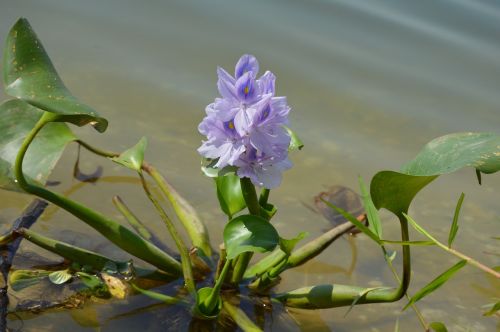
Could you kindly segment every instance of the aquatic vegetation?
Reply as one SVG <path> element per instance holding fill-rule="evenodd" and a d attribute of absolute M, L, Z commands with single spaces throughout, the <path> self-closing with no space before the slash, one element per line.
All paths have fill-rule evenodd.
<path fill-rule="evenodd" d="M 324 204 L 344 217 L 347 221 L 300 246 L 307 233 L 302 232 L 292 239 L 284 239 L 272 224 L 277 208 L 269 202 L 270 190 L 280 185 L 283 171 L 291 167 L 288 157 L 289 151 L 299 150 L 303 145 L 288 125 L 289 108 L 285 97 L 275 97 L 275 76 L 268 70 L 258 79 L 259 63 L 255 57 L 245 54 L 237 61 L 234 77 L 219 67 L 217 84 L 221 97 L 206 107 L 206 114 L 198 129 L 207 138 L 198 150 L 206 159 L 203 168 L 206 175 L 214 178 L 221 210 L 229 217 L 223 233 L 224 245 L 214 254 L 207 228 L 194 209 L 143 156 L 148 143 L 144 137 L 134 146 L 121 153 L 109 152 L 90 145 L 77 137 L 68 125 L 92 125 L 99 133 L 106 130 L 108 121 L 71 94 L 61 80 L 37 36 L 26 19 L 20 19 L 10 31 L 6 44 L 3 79 L 6 93 L 16 98 L 0 105 L 0 188 L 32 194 L 62 208 L 92 227 L 124 251 L 150 264 L 155 269 L 141 267 L 133 261 L 118 261 L 98 253 L 49 238 L 26 227 L 17 227 L 0 238 L 0 245 L 6 245 L 23 238 L 66 259 L 72 264 L 56 271 L 14 271 L 9 277 L 11 288 L 20 289 L 47 278 L 56 285 L 77 279 L 98 296 L 122 299 L 135 291 L 167 304 L 187 307 L 196 319 L 217 320 L 224 311 L 245 331 L 261 330 L 230 298 L 225 289 L 236 291 L 247 286 L 255 296 L 270 297 L 272 302 L 303 309 L 350 308 L 361 304 L 395 302 L 406 296 L 419 317 L 424 328 L 442 329 L 442 323 L 426 323 L 415 306 L 417 301 L 441 286 L 465 265 L 472 265 L 499 279 L 498 272 L 451 248 L 458 230 L 458 216 L 463 195 L 457 204 L 446 247 L 408 215 L 408 209 L 417 193 L 439 176 L 466 167 L 474 167 L 478 177 L 500 170 L 500 135 L 488 133 L 459 133 L 446 135 L 428 143 L 418 155 L 399 171 L 381 171 L 372 178 L 369 189 L 360 178 L 361 197 L 368 224 L 326 199 L 319 198 Z M 47 188 L 48 177 L 67 145 L 73 142 L 134 172 L 138 177 L 146 195 L 165 224 L 180 257 L 160 247 L 147 227 L 118 196 L 112 201 L 134 230 L 124 226 L 115 220 Z M 328 248 L 342 234 L 352 230 L 353 225 L 378 244 L 398 282 L 396 287 L 364 287 L 334 284 L 314 285 L 276 294 L 272 291 L 285 271 L 306 263 Z M 411 246 L 436 245 L 462 259 L 411 297 L 407 294 L 411 273 Z M 385 239 L 379 211 L 382 207 L 391 212 L 400 220 L 401 240 Z M 182 278 L 183 290 L 174 297 L 143 287 L 150 281 L 165 283 Z M 189 244 L 180 234 L 168 213 L 158 192 L 153 191 L 146 177 L 154 182 L 168 201 L 189 237 Z M 392 267 L 392 259 L 385 247 L 388 243 L 401 245 L 403 269 L 401 278 Z M 409 224 L 427 237 L 430 241 L 410 241 Z M 254 253 L 268 254 L 263 259 L 251 262 Z"/>

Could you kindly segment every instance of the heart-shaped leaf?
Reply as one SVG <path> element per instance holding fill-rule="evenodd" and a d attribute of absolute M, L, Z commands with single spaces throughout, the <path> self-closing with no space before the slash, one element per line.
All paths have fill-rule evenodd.
<path fill-rule="evenodd" d="M 57 73 L 42 44 L 29 23 L 26 19 L 20 18 L 11 29 L 7 38 L 4 53 L 4 68 L 3 77 L 6 93 L 10 95 L 23 100 L 43 110 L 63 116 L 62 121 L 81 126 L 91 123 L 99 132 L 104 132 L 107 127 L 107 120 L 99 116 L 97 112 L 74 97 L 66 87 Z"/>
<path fill-rule="evenodd" d="M 371 195 L 375 206 L 379 209 L 383 207 L 398 215 L 407 212 L 412 200 L 419 191 L 440 175 L 452 172 L 464 167 L 473 167 L 477 170 L 484 173 L 493 173 L 500 170 L 500 136 L 492 133 L 454 133 L 437 138 L 428 143 L 416 157 L 402 168 L 402 172 L 384 171 L 378 173 L 373 177 L 370 187 Z"/>
<path fill-rule="evenodd" d="M 222 210 L 230 219 L 235 214 L 239 212 L 245 208 L 246 204 L 241 189 L 240 178 L 234 174 L 230 173 L 223 176 L 219 176 L 215 178 L 216 187 L 217 191 L 217 196 Z"/>
<path fill-rule="evenodd" d="M 132 147 L 128 149 L 122 153 L 117 157 L 110 158 L 115 162 L 123 166 L 141 173 L 141 169 L 144 159 L 144 155 L 147 144 L 147 140 L 146 137 L 142 137 L 138 143 Z"/>
<path fill-rule="evenodd" d="M 279 235 L 275 228 L 267 221 L 261 217 L 253 215 L 242 215 L 231 220 L 224 229 L 224 242 L 227 254 L 227 259 L 233 259 L 240 254 L 244 252 L 258 252 L 262 253 L 271 251 L 279 244 Z"/>
<path fill-rule="evenodd" d="M 19 149 L 24 139 L 35 125 L 42 115 L 43 111 L 20 100 L 11 100 L 0 105 L 0 188 L 15 191 L 22 191 L 16 182 L 14 171 L 15 160 Z M 48 123 L 35 138 L 28 150 L 23 162 L 23 171 L 29 182 L 44 185 L 67 144 L 76 139 L 66 124 L 60 123 Z"/>
<path fill-rule="evenodd" d="M 426 176 L 439 175 L 453 172 L 467 166 L 473 167 L 486 174 L 497 172 L 500 168 L 500 135 L 492 133 L 477 133 L 467 132 L 465 133 L 454 133 L 437 138 L 426 144 L 419 154 L 402 168 L 402 173 L 413 175 Z"/>

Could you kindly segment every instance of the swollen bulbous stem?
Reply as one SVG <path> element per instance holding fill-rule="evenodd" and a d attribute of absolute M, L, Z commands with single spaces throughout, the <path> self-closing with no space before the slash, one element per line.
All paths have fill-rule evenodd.
<path fill-rule="evenodd" d="M 306 287 L 278 295 L 276 298 L 287 306 L 291 307 L 307 309 L 320 309 L 347 306 L 351 306 L 356 300 L 356 304 L 378 303 L 395 302 L 402 298 L 406 292 L 410 283 L 411 269 L 410 249 L 408 245 L 402 245 L 403 255 L 403 273 L 398 289 L 384 287 L 374 288 L 364 288 L 355 286 L 343 285 L 321 285 Z M 402 212 L 398 217 L 400 221 L 402 241 L 409 241 L 408 223 Z"/>
<path fill-rule="evenodd" d="M 112 242 L 122 249 L 135 256 L 155 266 L 173 276 L 180 276 L 182 272 L 180 263 L 157 247 L 141 238 L 133 232 L 111 219 L 83 205 L 69 199 L 59 194 L 33 184 L 28 183 L 24 176 L 22 168 L 24 158 L 29 147 L 33 140 L 39 132 L 47 123 L 59 121 L 58 115 L 53 113 L 45 112 L 24 140 L 17 154 L 14 168 L 16 179 L 18 184 L 24 191 L 42 198 L 64 209 L 87 224 L 95 229 Z"/>

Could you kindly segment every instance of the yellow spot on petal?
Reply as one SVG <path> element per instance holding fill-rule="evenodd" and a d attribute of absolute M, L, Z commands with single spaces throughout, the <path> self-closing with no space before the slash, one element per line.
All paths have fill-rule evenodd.
<path fill-rule="evenodd" d="M 249 87 L 247 85 L 244 89 L 244 94 L 247 95 L 248 95 L 249 91 Z"/>
<path fill-rule="evenodd" d="M 233 121 L 230 121 L 228 125 L 230 129 L 234 129 L 235 128 L 234 125 Z"/>

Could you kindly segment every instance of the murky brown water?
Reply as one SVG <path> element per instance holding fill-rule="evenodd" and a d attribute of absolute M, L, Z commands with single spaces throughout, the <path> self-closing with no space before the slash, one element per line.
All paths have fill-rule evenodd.
<path fill-rule="evenodd" d="M 140 2 L 128 1 L 1 1 L 0 6 L 0 44 L 19 15 L 29 18 L 70 90 L 110 120 L 109 130 L 101 135 L 88 128 L 76 130 L 88 141 L 119 151 L 135 143 L 143 134 L 149 137 L 148 157 L 193 204 L 209 224 L 214 244 L 220 242 L 225 219 L 218 211 L 211 181 L 201 176 L 196 149 L 202 140 L 196 130 L 205 106 L 216 96 L 216 65 L 230 69 L 242 53 L 253 53 L 259 58 L 262 69 L 271 69 L 277 76 L 277 92 L 290 98 L 292 126 L 302 137 L 307 148 L 292 156 L 294 168 L 285 175 L 285 183 L 270 196 L 279 209 L 275 225 L 288 238 L 305 229 L 315 236 L 328 226 L 327 221 L 303 206 L 319 192 L 334 184 L 357 188 L 358 173 L 367 180 L 380 169 L 396 169 L 413 157 L 424 143 L 437 136 L 458 131 L 498 131 L 500 127 L 500 43 L 500 7 L 497 2 L 464 0 L 403 2 L 397 1 L 216 1 Z M 482 187 L 478 186 L 472 169 L 467 169 L 439 179 L 418 196 L 410 212 L 415 219 L 445 241 L 456 201 L 463 190 L 466 194 L 456 247 L 490 266 L 500 265 L 497 236 L 500 218 L 499 175 L 484 176 Z M 174 308 L 157 307 L 135 310 L 153 303 L 139 296 L 125 301 L 94 305 L 82 310 L 58 310 L 13 321 L 12 326 L 28 331 L 94 330 L 99 325 L 104 330 L 159 330 L 174 326 L 187 329 L 187 317 Z M 376 246 L 361 235 L 352 242 L 340 240 L 312 263 L 285 274 L 279 291 L 320 283 L 349 283 L 363 285 L 395 284 Z M 428 321 L 442 320 L 454 331 L 499 331 L 498 319 L 482 317 L 482 306 L 500 297 L 500 284 L 468 266 L 457 277 L 418 305 Z M 413 311 L 399 312 L 405 301 L 394 304 L 357 307 L 344 319 L 345 309 L 294 312 L 305 331 L 392 331 L 398 317 L 402 331 L 420 330 Z M 82 170 L 92 171 L 96 163 L 104 165 L 104 178 L 96 185 L 83 185 L 71 196 L 117 218 L 110 199 L 118 192 L 144 220 L 152 220 L 152 227 L 167 243 L 172 243 L 130 173 L 85 153 Z M 35 226 L 36 231 L 120 258 L 126 258 L 84 224 L 55 208 Z M 434 248 L 414 248 L 413 293 L 457 260 Z M 0 191 L 0 231 L 16 217 L 30 198 Z M 78 184 L 69 176 L 76 150 L 71 146 L 52 176 L 64 183 L 57 190 L 67 190 Z M 300 330 L 292 319 L 275 315 L 266 327 L 273 330 Z M 384 230 L 388 237 L 398 238 L 398 225 L 387 213 Z M 54 257 L 24 243 L 21 252 L 27 257 L 33 252 L 50 259 Z M 348 274 L 354 245 L 358 251 L 355 271 Z"/>

